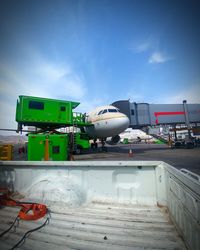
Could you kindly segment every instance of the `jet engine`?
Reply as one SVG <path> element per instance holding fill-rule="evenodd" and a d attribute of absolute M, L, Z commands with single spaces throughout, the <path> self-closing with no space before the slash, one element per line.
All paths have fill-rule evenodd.
<path fill-rule="evenodd" d="M 109 137 L 106 139 L 106 143 L 110 145 L 114 145 L 118 143 L 120 140 L 120 136 L 119 135 L 115 135 L 117 136 Z"/>

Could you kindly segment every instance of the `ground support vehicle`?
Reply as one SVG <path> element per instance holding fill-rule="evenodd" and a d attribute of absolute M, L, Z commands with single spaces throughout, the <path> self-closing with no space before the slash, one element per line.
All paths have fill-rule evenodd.
<path fill-rule="evenodd" d="M 80 154 L 84 152 L 85 151 L 86 151 L 91 147 L 90 144 L 89 140 L 90 140 L 89 136 L 85 133 L 80 132 L 76 132 L 75 134 L 74 132 L 74 153 L 76 154 Z"/>
<path fill-rule="evenodd" d="M 84 149 L 89 148 L 89 138 L 86 138 L 87 135 L 83 133 L 62 133 L 58 130 L 67 127 L 73 128 L 73 132 L 77 128 L 81 129 L 85 127 L 92 125 L 86 121 L 86 114 L 78 113 L 73 111 L 79 104 L 78 102 L 74 102 L 54 99 L 44 98 L 29 96 L 23 96 L 21 95 L 17 101 L 16 110 L 16 120 L 18 124 L 18 131 L 22 131 L 23 126 L 31 126 L 35 127 L 35 131 L 28 135 L 28 161 L 55 160 L 64 160 L 71 159 L 73 152 L 80 153 Z"/>
<path fill-rule="evenodd" d="M 200 147 L 200 139 L 192 138 L 188 140 L 183 139 L 181 140 L 182 139 L 172 141 L 171 146 L 173 148 L 182 148 L 191 149 L 196 147 Z"/>

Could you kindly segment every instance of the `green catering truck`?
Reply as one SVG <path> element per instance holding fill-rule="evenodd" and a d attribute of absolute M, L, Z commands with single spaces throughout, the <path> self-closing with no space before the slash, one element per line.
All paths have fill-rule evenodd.
<path fill-rule="evenodd" d="M 76 154 L 80 154 L 89 149 L 91 145 L 90 146 L 89 137 L 86 133 L 78 132 L 76 133 L 74 133 L 74 153 Z"/>
<path fill-rule="evenodd" d="M 75 109 L 79 104 L 78 102 L 74 102 L 68 101 L 37 97 L 27 96 L 19 96 L 19 100 L 17 101 L 16 112 L 16 120 L 20 128 L 22 125 L 29 126 L 35 126 L 41 128 L 59 128 L 65 126 L 70 126 L 74 125 L 73 109 Z"/>

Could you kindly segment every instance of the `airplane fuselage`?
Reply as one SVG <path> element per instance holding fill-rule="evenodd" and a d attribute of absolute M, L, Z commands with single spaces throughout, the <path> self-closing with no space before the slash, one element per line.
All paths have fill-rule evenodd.
<path fill-rule="evenodd" d="M 90 126 L 85 128 L 86 132 L 87 133 L 93 138 L 103 138 L 115 136 L 124 131 L 129 125 L 129 118 L 124 114 L 119 111 L 116 107 L 112 106 L 102 106 L 89 113 L 88 112 L 87 121 L 92 123 L 93 126 Z"/>

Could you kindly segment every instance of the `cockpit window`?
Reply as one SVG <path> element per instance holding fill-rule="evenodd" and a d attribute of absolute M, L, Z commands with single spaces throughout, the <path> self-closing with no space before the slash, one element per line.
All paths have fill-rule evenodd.
<path fill-rule="evenodd" d="M 97 114 L 99 115 L 103 113 L 103 110 L 102 110 Z"/>
<path fill-rule="evenodd" d="M 120 111 L 120 110 L 116 108 L 114 109 L 115 108 L 111 109 L 106 109 L 99 111 L 98 115 L 104 114 L 108 112 L 111 113 L 121 112 Z"/>
<path fill-rule="evenodd" d="M 104 110 L 103 110 L 102 114 L 107 113 L 109 111 L 106 109 Z"/>
<path fill-rule="evenodd" d="M 116 112 L 120 112 L 116 109 L 108 109 L 108 112 L 112 113 Z"/>
<path fill-rule="evenodd" d="M 105 110 L 101 110 L 98 114 L 99 115 L 109 112 L 108 111 L 106 108 Z"/>

